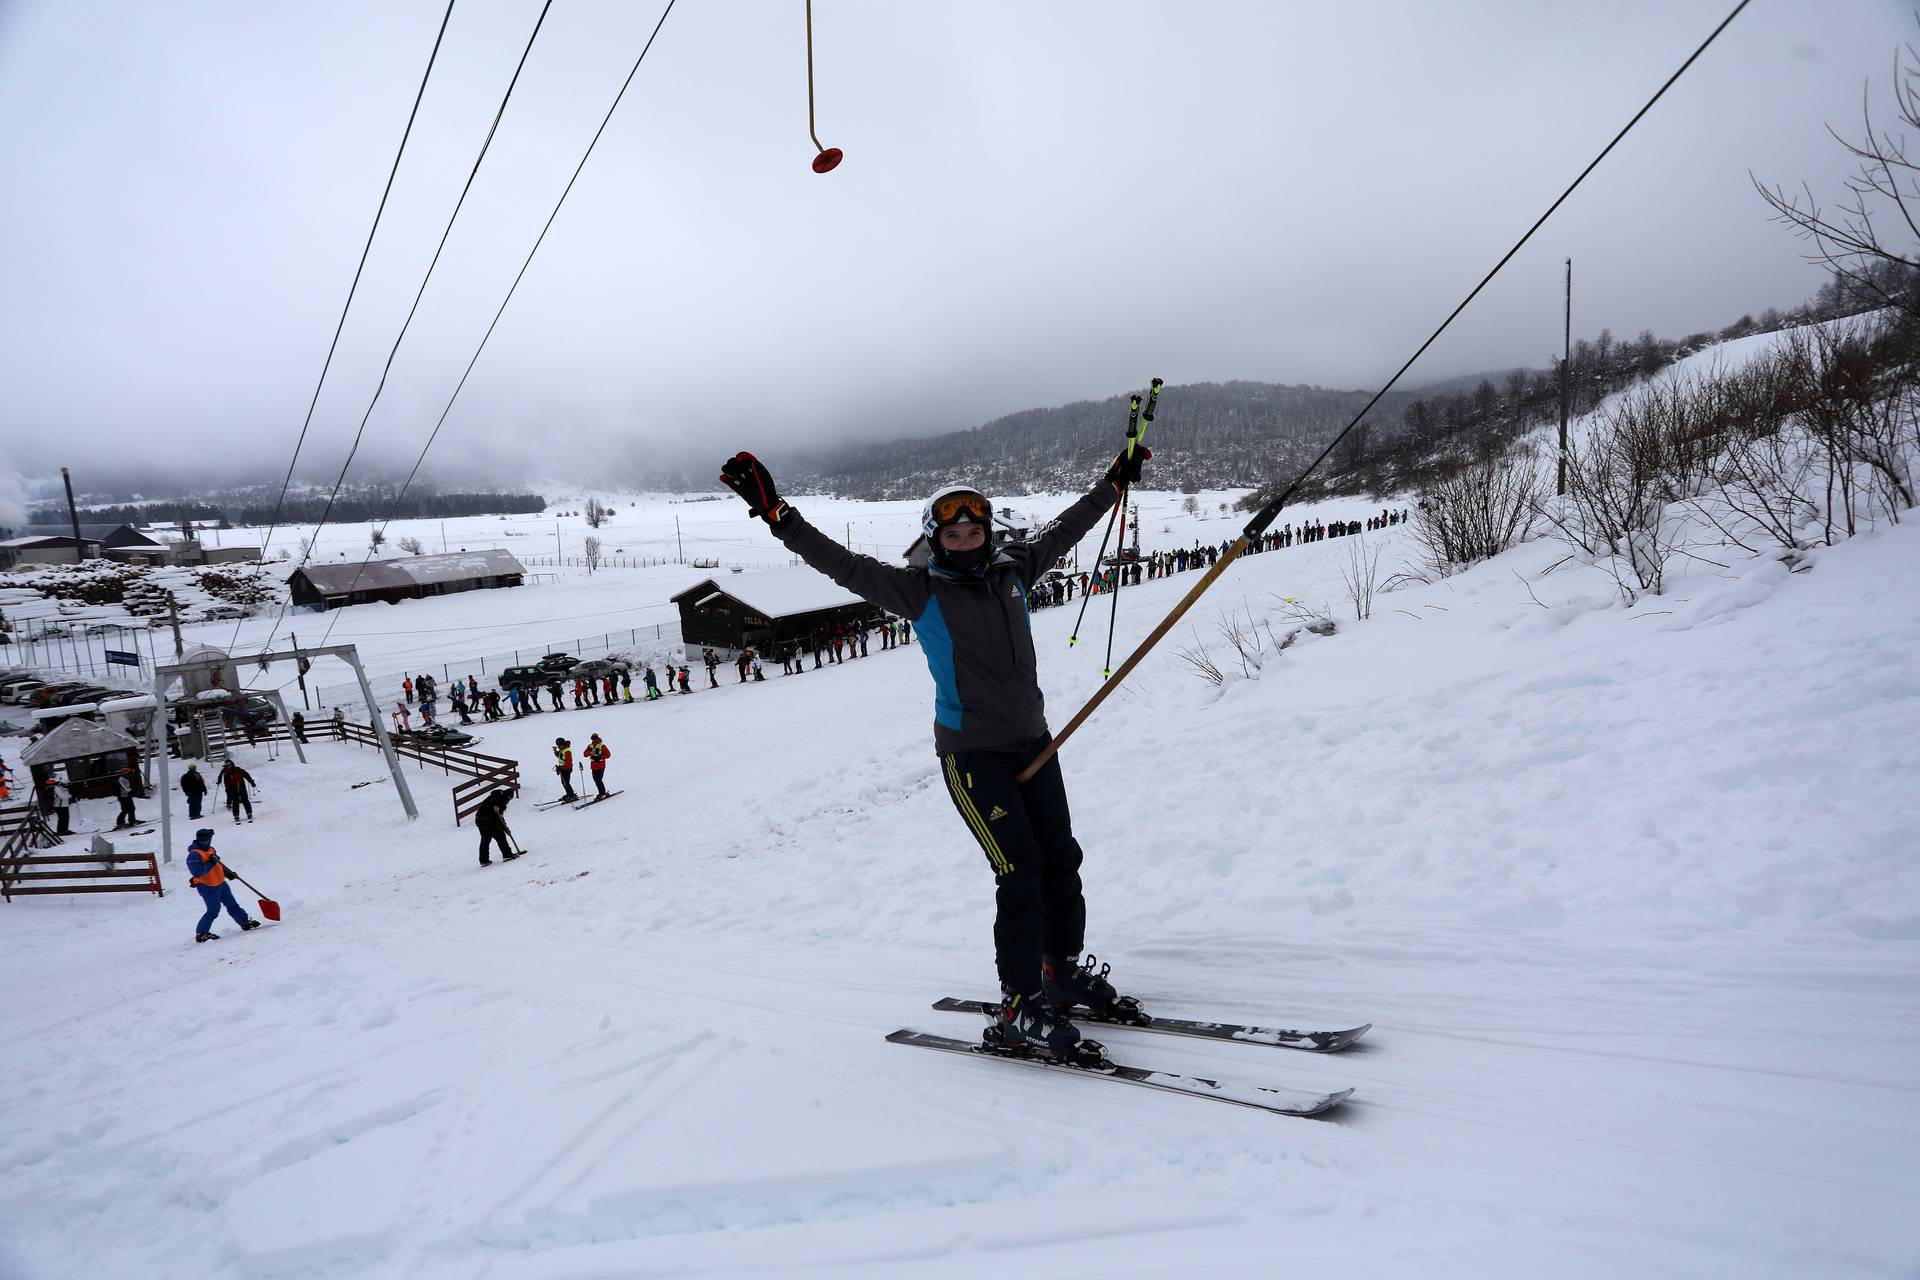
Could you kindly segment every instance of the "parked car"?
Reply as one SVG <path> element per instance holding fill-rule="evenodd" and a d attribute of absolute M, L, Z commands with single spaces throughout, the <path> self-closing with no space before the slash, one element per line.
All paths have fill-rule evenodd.
<path fill-rule="evenodd" d="M 579 661 L 570 655 L 560 652 L 555 652 L 543 656 L 536 665 L 542 670 L 556 674 L 564 674 L 570 671 Z"/>
<path fill-rule="evenodd" d="M 128 629 L 128 625 L 124 623 L 106 622 L 100 622 L 87 625 L 84 629 L 84 635 L 91 637 L 110 635 L 124 631 Z"/>
<path fill-rule="evenodd" d="M 93 685 L 87 685 L 57 694 L 47 705 L 56 707 L 71 707 L 125 696 L 123 692 Z"/>
<path fill-rule="evenodd" d="M 524 688 L 544 685 L 548 680 L 558 674 L 538 666 L 522 665 L 507 668 L 501 674 L 498 680 L 499 687 L 503 690 L 517 686 Z"/>
<path fill-rule="evenodd" d="M 208 608 L 200 615 L 200 620 L 205 621 L 233 620 L 246 618 L 251 615 L 247 609 L 239 606 L 229 605 L 216 605 Z"/>
<path fill-rule="evenodd" d="M 29 678 L 10 682 L 0 687 L 0 701 L 19 704 L 25 703 L 33 692 L 45 686 L 47 682 L 37 678 Z"/>
<path fill-rule="evenodd" d="M 24 703 L 38 709 L 53 705 L 53 699 L 64 693 L 85 688 L 84 682 L 69 681 L 53 684 L 47 684 L 33 691 Z"/>

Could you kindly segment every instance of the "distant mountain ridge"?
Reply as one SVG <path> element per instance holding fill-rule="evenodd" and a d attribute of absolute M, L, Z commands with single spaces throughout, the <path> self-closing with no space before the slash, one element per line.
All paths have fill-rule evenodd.
<path fill-rule="evenodd" d="M 782 462 L 781 487 L 868 500 L 897 500 L 922 496 L 960 477 L 995 494 L 1075 490 L 1085 486 L 1124 441 L 1129 408 L 1126 394 L 1007 414 L 979 427 L 927 437 L 812 451 Z M 1155 455 L 1150 467 L 1154 488 L 1186 490 L 1255 487 L 1303 468 L 1366 403 L 1372 392 L 1332 390 L 1315 386 L 1235 381 L 1166 385 L 1147 442 Z M 1381 436 L 1398 432 L 1410 394 L 1395 393 L 1383 398 L 1367 418 Z"/>

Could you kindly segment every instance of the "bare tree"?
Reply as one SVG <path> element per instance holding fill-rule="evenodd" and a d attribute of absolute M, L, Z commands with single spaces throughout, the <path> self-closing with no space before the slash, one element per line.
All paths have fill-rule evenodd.
<path fill-rule="evenodd" d="M 1895 55 L 1892 90 L 1897 124 L 1891 132 L 1876 126 L 1870 96 L 1863 92 L 1861 136 L 1851 141 L 1829 126 L 1830 135 L 1858 162 L 1854 175 L 1845 181 L 1846 193 L 1832 209 L 1824 209 L 1806 184 L 1794 196 L 1752 177 L 1756 190 L 1774 211 L 1776 221 L 1791 228 L 1814 245 L 1808 259 L 1826 266 L 1867 306 L 1896 308 L 1910 325 L 1920 321 L 1920 158 L 1911 157 L 1904 129 L 1920 130 L 1920 52 L 1908 44 Z"/>
<path fill-rule="evenodd" d="M 1176 648 L 1175 654 L 1188 664 L 1195 674 L 1210 684 L 1219 685 L 1224 681 L 1224 673 L 1213 660 L 1196 626 L 1194 630 L 1194 644 L 1190 647 Z"/>
<path fill-rule="evenodd" d="M 378 551 L 388 538 L 383 529 L 370 526 L 369 537 L 370 550 Z"/>
<path fill-rule="evenodd" d="M 398 540 L 397 544 L 400 549 L 412 555 L 418 556 L 423 553 L 423 545 L 419 537 L 407 536 Z"/>
<path fill-rule="evenodd" d="M 1355 612 L 1356 621 L 1367 620 L 1370 616 L 1373 600 L 1378 588 L 1379 563 L 1383 546 L 1368 548 L 1366 539 L 1362 536 L 1348 539 L 1348 561 L 1342 568 L 1342 577 Z"/>
<path fill-rule="evenodd" d="M 588 526 L 597 529 L 607 523 L 613 513 L 613 509 L 603 504 L 596 498 L 590 497 L 585 504 L 584 517 Z"/>
<path fill-rule="evenodd" d="M 1667 503 L 1697 494 L 1698 458 L 1710 455 L 1710 448 L 1693 446 L 1712 429 L 1700 411 L 1709 401 L 1701 386 L 1676 380 L 1632 393 L 1607 410 L 1586 439 L 1570 441 L 1567 453 L 1567 494 L 1565 502 L 1548 509 L 1548 518 L 1566 540 L 1604 566 L 1629 604 L 1642 592 L 1662 592 L 1666 566 L 1678 549 L 1675 532 L 1667 516 Z"/>
<path fill-rule="evenodd" d="M 1414 536 L 1423 549 L 1428 568 L 1439 574 L 1497 555 L 1531 535 L 1546 483 L 1531 455 L 1513 450 L 1501 456 L 1461 466 L 1422 494 L 1414 519 Z"/>
<path fill-rule="evenodd" d="M 602 560 L 602 544 L 600 538 L 593 536 L 589 536 L 584 539 L 583 546 L 583 555 L 589 572 L 596 571 Z"/>

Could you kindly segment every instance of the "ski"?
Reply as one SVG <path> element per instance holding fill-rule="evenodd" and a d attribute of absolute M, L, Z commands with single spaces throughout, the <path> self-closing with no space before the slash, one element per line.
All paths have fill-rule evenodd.
<path fill-rule="evenodd" d="M 605 794 L 588 799 L 583 802 L 574 804 L 576 810 L 587 808 L 622 794 L 624 789 L 616 789 Z"/>
<path fill-rule="evenodd" d="M 1103 1017 L 1078 1007 L 1067 1016 L 1077 1025 L 1088 1024 L 1146 1031 L 1172 1035 L 1263 1045 L 1314 1052 L 1334 1052 L 1346 1048 L 1370 1030 L 1371 1023 L 1340 1029 L 1291 1029 L 1196 1021 L 1140 1015 L 1139 1020 Z M 935 1002 L 932 1008 L 938 1011 L 990 1015 L 998 1008 L 981 1001 L 948 997 Z"/>
<path fill-rule="evenodd" d="M 572 797 L 563 797 L 550 801 L 533 803 L 529 807 L 534 810 L 541 811 L 558 807 L 562 805 L 579 803 L 577 795 Z"/>
<path fill-rule="evenodd" d="M 1241 1085 L 1105 1062 L 1101 1065 L 1079 1065 L 991 1050 L 982 1044 L 902 1028 L 886 1036 L 889 1042 L 972 1056 L 977 1058 L 1099 1078 L 1239 1105 L 1283 1115 L 1312 1117 L 1339 1104 L 1351 1095 L 1352 1089 L 1324 1092 Z"/>

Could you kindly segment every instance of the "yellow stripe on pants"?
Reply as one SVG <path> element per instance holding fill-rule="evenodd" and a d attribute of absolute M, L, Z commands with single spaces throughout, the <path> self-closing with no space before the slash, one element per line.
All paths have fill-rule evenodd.
<path fill-rule="evenodd" d="M 953 756 L 947 756 L 943 758 L 950 793 L 961 811 L 963 818 L 973 830 L 986 853 L 997 875 L 1005 875 L 1013 870 L 1012 864 L 1004 855 L 963 785 Z"/>

